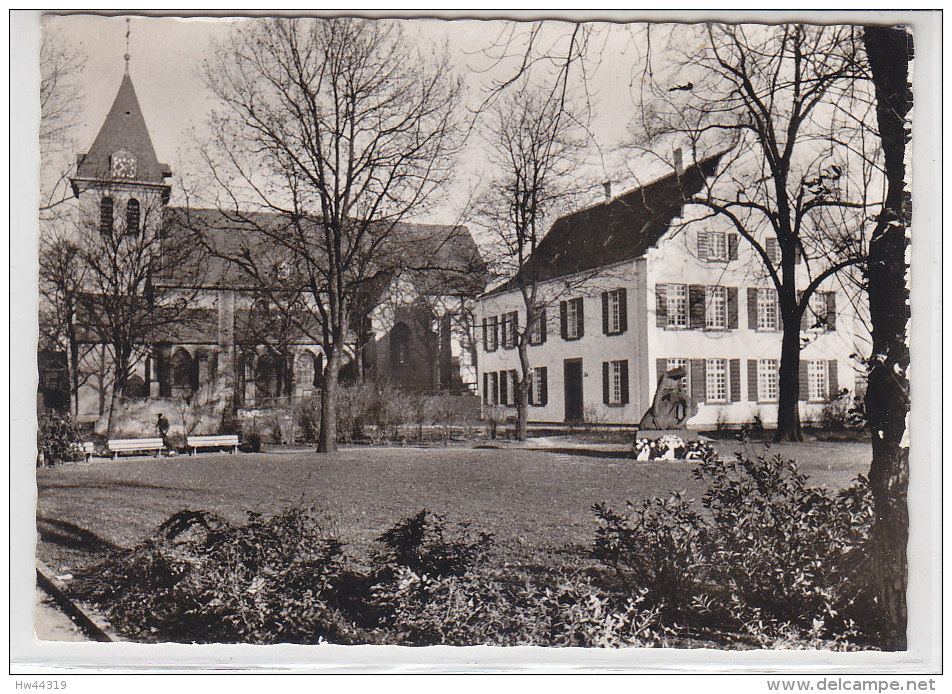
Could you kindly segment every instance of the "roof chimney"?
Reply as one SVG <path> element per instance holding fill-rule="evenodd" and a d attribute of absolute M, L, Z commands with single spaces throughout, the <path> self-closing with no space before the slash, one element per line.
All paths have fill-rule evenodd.
<path fill-rule="evenodd" d="M 682 175 L 684 171 L 683 168 L 683 157 L 682 150 L 679 146 L 673 150 L 673 160 L 675 171 L 678 176 Z"/>
<path fill-rule="evenodd" d="M 605 198 L 606 202 L 611 200 L 612 195 L 611 194 L 612 182 L 610 180 L 603 182 Z"/>

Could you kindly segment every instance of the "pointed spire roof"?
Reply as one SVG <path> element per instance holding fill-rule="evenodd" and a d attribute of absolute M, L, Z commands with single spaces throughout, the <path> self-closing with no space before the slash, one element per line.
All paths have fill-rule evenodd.
<path fill-rule="evenodd" d="M 80 157 L 77 169 L 77 177 L 91 179 L 112 179 L 111 156 L 119 150 L 126 150 L 134 155 L 137 161 L 135 181 L 163 184 L 171 174 L 169 166 L 157 160 L 151 139 L 128 69 L 123 76 L 116 98 L 97 136 L 88 152 Z"/>

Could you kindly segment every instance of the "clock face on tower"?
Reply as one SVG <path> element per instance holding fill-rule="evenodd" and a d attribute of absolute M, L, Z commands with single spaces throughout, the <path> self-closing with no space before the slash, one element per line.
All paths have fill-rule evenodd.
<path fill-rule="evenodd" d="M 118 152 L 112 155 L 112 173 L 115 178 L 134 178 L 136 175 L 136 160 L 134 156 L 126 152 Z"/>

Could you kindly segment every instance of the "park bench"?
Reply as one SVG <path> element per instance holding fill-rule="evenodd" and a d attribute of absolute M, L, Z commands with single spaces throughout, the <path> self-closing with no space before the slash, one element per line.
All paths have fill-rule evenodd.
<path fill-rule="evenodd" d="M 237 434 L 230 435 L 219 435 L 187 436 L 187 447 L 190 455 L 195 453 L 198 448 L 228 448 L 233 453 L 237 452 L 239 444 L 239 439 Z"/>
<path fill-rule="evenodd" d="M 82 445 L 82 449 L 85 456 L 85 460 L 87 463 L 90 462 L 91 457 L 95 454 L 95 444 L 92 442 L 84 442 Z"/>
<path fill-rule="evenodd" d="M 157 455 L 166 448 L 161 438 L 145 438 L 143 439 L 130 439 L 108 440 L 108 449 L 113 459 L 117 458 L 120 453 L 136 453 L 153 452 Z"/>

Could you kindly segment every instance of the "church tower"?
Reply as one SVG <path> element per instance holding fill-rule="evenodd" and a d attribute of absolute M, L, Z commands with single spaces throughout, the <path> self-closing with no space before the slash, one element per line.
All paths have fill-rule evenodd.
<path fill-rule="evenodd" d="M 167 180 L 172 175 L 169 165 L 159 162 L 129 73 L 127 53 L 125 72 L 113 104 L 89 151 L 78 156 L 76 174 L 70 179 L 74 195 L 79 201 L 79 207 L 86 224 L 96 223 L 101 233 L 129 235 L 155 232 L 162 221 L 164 207 L 169 201 L 171 187 Z"/>

